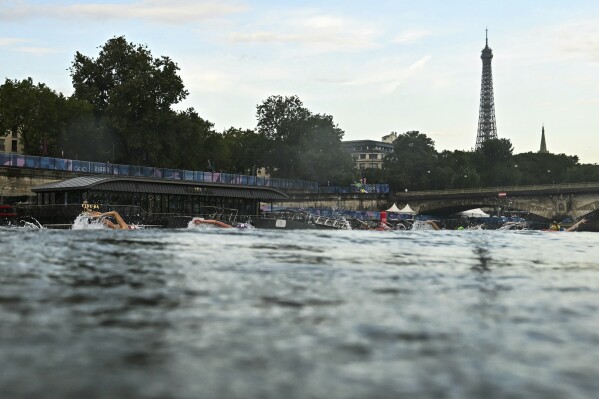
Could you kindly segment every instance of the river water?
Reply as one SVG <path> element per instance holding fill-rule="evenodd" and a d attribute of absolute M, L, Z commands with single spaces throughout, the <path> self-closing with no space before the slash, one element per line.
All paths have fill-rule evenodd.
<path fill-rule="evenodd" d="M 292 231 L 220 229 L 208 230 L 49 230 L 0 228 L 0 398 L 551 398 L 591 398 L 599 391 L 599 234 L 496 231 Z"/>

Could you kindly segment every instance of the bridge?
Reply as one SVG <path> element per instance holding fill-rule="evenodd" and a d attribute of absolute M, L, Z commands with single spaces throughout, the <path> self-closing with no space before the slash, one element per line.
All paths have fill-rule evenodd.
<path fill-rule="evenodd" d="M 408 204 L 420 214 L 448 215 L 470 209 L 483 207 L 522 212 L 548 219 L 558 219 L 564 217 L 580 218 L 594 213 L 599 215 L 599 182 L 593 183 L 565 183 L 545 185 L 511 186 L 467 189 L 400 192 L 394 195 L 386 193 L 350 193 L 346 194 L 324 193 L 297 193 L 289 192 L 289 200 L 274 205 L 296 207 L 334 207 L 353 210 L 381 210 L 396 202 L 400 205 Z M 16 166 L 0 166 L 0 203 L 4 197 L 31 197 L 31 187 L 37 185 L 72 177 L 78 174 L 71 171 L 43 170 Z"/>
<path fill-rule="evenodd" d="M 421 214 L 448 215 L 471 209 L 487 207 L 509 211 L 519 211 L 549 219 L 557 219 L 566 217 L 579 218 L 590 214 L 599 210 L 599 183 L 567 183 L 544 185 L 510 186 L 462 189 L 401 192 L 391 197 L 399 204 L 408 204 L 416 211 Z"/>

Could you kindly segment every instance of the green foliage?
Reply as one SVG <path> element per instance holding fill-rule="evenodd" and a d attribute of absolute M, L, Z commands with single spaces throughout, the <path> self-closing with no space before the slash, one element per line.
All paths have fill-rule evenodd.
<path fill-rule="evenodd" d="M 84 101 L 71 97 L 67 101 L 65 111 L 69 117 L 64 130 L 61 135 L 60 142 L 60 154 L 55 154 L 55 156 L 101 162 L 109 161 L 114 163 L 115 158 L 119 156 L 116 137 L 113 130 L 108 125 L 105 117 L 95 114 L 92 105 Z"/>
<path fill-rule="evenodd" d="M 577 156 L 568 156 L 564 154 L 538 153 L 529 152 L 515 155 L 513 160 L 521 176 L 519 180 L 519 184 L 548 184 L 558 182 L 575 181 L 567 178 L 576 174 L 575 170 L 579 168 Z"/>
<path fill-rule="evenodd" d="M 455 151 L 444 151 L 436 153 L 431 139 L 417 132 L 409 132 L 398 136 L 393 153 L 385 157 L 384 170 L 393 191 L 440 189 L 508 186 L 513 185 L 527 185 L 569 182 L 599 181 L 599 165 L 579 165 L 577 156 L 568 156 L 564 154 L 532 153 L 513 154 L 513 148 L 509 139 L 494 139 L 486 141 L 477 152 Z"/>
<path fill-rule="evenodd" d="M 273 176 L 278 176 L 336 183 L 351 181 L 353 162 L 349 153 L 340 146 L 344 133 L 334 122 L 332 116 L 321 114 L 312 114 L 303 104 L 297 96 L 286 97 L 278 96 L 271 96 L 261 104 L 257 106 L 257 131 L 268 143 L 268 158 L 266 165 Z"/>
<path fill-rule="evenodd" d="M 426 183 L 437 160 L 437 154 L 434 147 L 434 141 L 425 135 L 415 131 L 411 131 L 404 134 L 399 134 L 394 143 L 395 147 L 392 153 L 385 157 L 384 162 L 384 167 L 388 172 L 389 182 L 392 186 L 402 190 L 405 189 L 413 190 L 422 188 Z"/>
<path fill-rule="evenodd" d="M 476 169 L 479 173 L 482 181 L 488 186 L 496 186 L 513 184 L 517 181 L 518 173 L 512 158 L 513 148 L 509 139 L 490 139 L 481 144 L 481 148 L 475 152 L 475 161 Z"/>
<path fill-rule="evenodd" d="M 263 135 L 257 133 L 252 130 L 244 129 L 230 128 L 223 133 L 223 139 L 228 151 L 231 166 L 229 170 L 234 173 L 255 175 L 258 168 L 267 164 L 268 154 L 270 144 L 267 138 Z"/>
<path fill-rule="evenodd" d="M 26 153 L 34 155 L 48 155 L 56 153 L 61 132 L 65 125 L 67 117 L 65 110 L 66 99 L 62 94 L 58 94 L 42 83 L 34 84 L 31 78 L 20 81 L 7 79 L 0 89 L 0 132 L 11 131 L 14 137 L 20 132 L 21 142 Z"/>
<path fill-rule="evenodd" d="M 74 97 L 93 105 L 96 116 L 102 117 L 113 131 L 118 140 L 119 152 L 116 161 L 153 164 L 163 164 L 168 161 L 164 159 L 164 135 L 168 135 L 170 131 L 159 128 L 167 126 L 172 117 L 171 106 L 183 100 L 188 94 L 178 73 L 179 67 L 168 57 L 153 58 L 146 46 L 130 43 L 122 36 L 108 40 L 101 48 L 98 57 L 94 59 L 77 52 L 70 70 L 74 88 Z"/>
<path fill-rule="evenodd" d="M 157 137 L 156 153 L 149 155 L 157 160 L 156 166 L 163 167 L 198 170 L 207 170 L 208 160 L 212 158 L 214 153 L 220 150 L 222 140 L 221 136 L 214 131 L 212 123 L 200 117 L 192 107 L 184 111 L 171 112 L 157 123 L 156 129 L 169 134 L 162 134 Z"/>

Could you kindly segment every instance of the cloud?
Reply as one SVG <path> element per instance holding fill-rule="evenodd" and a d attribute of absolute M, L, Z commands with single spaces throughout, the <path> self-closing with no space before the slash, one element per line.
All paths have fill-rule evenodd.
<path fill-rule="evenodd" d="M 15 50 L 20 52 L 27 53 L 39 56 L 58 52 L 58 50 L 53 48 L 39 47 L 19 47 L 15 48 Z"/>
<path fill-rule="evenodd" d="M 26 2 L 19 2 L 11 6 L 5 5 L 3 1 L 0 13 L 0 20 L 7 20 L 11 21 L 32 18 L 46 17 L 63 19 L 82 18 L 100 21 L 113 20 L 139 20 L 172 24 L 189 22 L 220 17 L 246 10 L 246 6 L 235 1 L 227 0 L 141 0 L 122 3 L 80 3 L 46 6 L 36 5 Z"/>
<path fill-rule="evenodd" d="M 555 33 L 555 37 L 558 51 L 563 55 L 569 57 L 582 58 L 587 59 L 593 62 L 599 62 L 599 21 L 584 21 L 565 25 L 558 28 Z"/>
<path fill-rule="evenodd" d="M 58 50 L 51 48 L 43 47 L 23 46 L 24 43 L 32 42 L 28 39 L 14 38 L 0 38 L 0 47 L 8 47 L 10 50 L 15 51 L 27 53 L 37 55 L 43 55 L 58 52 Z"/>
<path fill-rule="evenodd" d="M 372 86 L 378 89 L 382 93 L 389 93 L 393 92 L 406 81 L 413 78 L 420 70 L 424 69 L 432 57 L 427 55 L 406 66 L 404 61 L 396 59 L 384 59 L 363 68 L 342 84 L 350 86 Z"/>
<path fill-rule="evenodd" d="M 278 20 L 262 23 L 270 26 L 268 29 L 255 29 L 248 31 L 234 32 L 229 34 L 227 38 L 229 42 L 236 43 L 281 44 L 296 44 L 312 50 L 323 51 L 347 51 L 371 48 L 377 46 L 376 39 L 380 34 L 376 28 L 356 19 L 338 16 L 328 15 L 318 12 L 308 12 L 298 11 L 281 16 Z"/>
<path fill-rule="evenodd" d="M 11 46 L 23 43 L 28 41 L 27 39 L 11 38 L 0 38 L 0 47 L 7 46 Z"/>
<path fill-rule="evenodd" d="M 431 36 L 431 32 L 423 30 L 416 30 L 404 32 L 400 34 L 393 39 L 393 43 L 403 44 L 411 44 L 421 39 L 426 37 Z"/>

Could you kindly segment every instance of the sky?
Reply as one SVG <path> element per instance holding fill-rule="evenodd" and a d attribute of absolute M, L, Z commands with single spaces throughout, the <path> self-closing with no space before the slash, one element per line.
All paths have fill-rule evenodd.
<path fill-rule="evenodd" d="M 95 59 L 101 46 L 112 37 L 123 36 L 130 42 L 147 45 L 154 57 L 167 56 L 176 62 L 189 95 L 176 109 L 194 108 L 203 118 L 213 122 L 218 132 L 230 127 L 255 128 L 256 106 L 271 95 L 298 96 L 312 113 L 330 114 L 345 133 L 344 140 L 378 139 L 391 132 L 421 131 L 433 139 L 437 150 L 471 150 L 476 143 L 482 67 L 480 53 L 485 44 L 485 28 L 494 56 L 492 64 L 498 137 L 510 139 L 516 153 L 540 150 L 541 128 L 544 124 L 548 151 L 578 156 L 583 163 L 599 163 L 599 0 L 433 0 L 345 1 L 207 0 L 62 0 L 56 1 L 0 0 L 0 79 L 24 79 L 29 77 L 69 96 L 73 90 L 68 69 L 77 51 Z"/>

